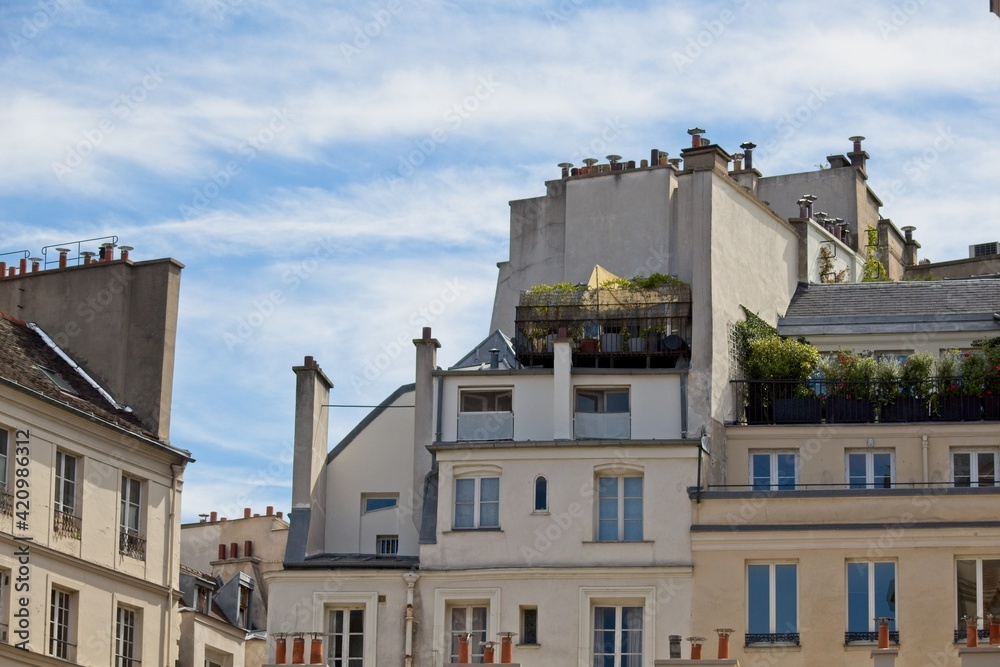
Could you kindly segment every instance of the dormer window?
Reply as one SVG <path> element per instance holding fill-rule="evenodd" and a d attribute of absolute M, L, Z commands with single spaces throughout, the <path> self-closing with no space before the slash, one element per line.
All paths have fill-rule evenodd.
<path fill-rule="evenodd" d="M 488 440 L 508 440 L 513 438 L 512 388 L 468 388 L 459 390 L 459 409 L 457 431 L 457 439 L 461 441 Z"/>

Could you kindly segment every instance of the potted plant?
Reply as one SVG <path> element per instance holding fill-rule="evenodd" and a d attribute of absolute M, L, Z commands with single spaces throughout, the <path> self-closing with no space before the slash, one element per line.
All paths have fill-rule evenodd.
<path fill-rule="evenodd" d="M 981 350 L 985 360 L 986 372 L 984 380 L 983 407 L 983 419 L 993 421 L 1000 420 L 1000 336 L 987 339 L 980 339 L 973 342 L 973 346 Z"/>
<path fill-rule="evenodd" d="M 750 404 L 748 410 L 750 416 L 767 418 L 767 408 L 773 406 L 772 418 L 775 423 L 819 423 L 821 414 L 819 399 L 806 383 L 819 361 L 819 354 L 815 347 L 807 343 L 777 336 L 770 336 L 749 341 L 749 346 L 746 372 L 750 379 L 767 382 L 751 383 Z"/>
<path fill-rule="evenodd" d="M 935 389 L 933 411 L 936 419 L 943 421 L 961 421 L 966 414 L 965 405 L 967 401 L 962 392 L 960 369 L 961 357 L 958 350 L 942 350 L 935 365 Z"/>
<path fill-rule="evenodd" d="M 905 422 L 926 420 L 929 414 L 928 401 L 931 390 L 931 378 L 934 362 L 933 356 L 926 352 L 918 352 L 909 356 L 899 368 L 897 391 L 885 394 L 881 402 L 881 412 L 880 421 L 885 422 Z M 877 374 L 879 378 L 884 377 Z"/>
<path fill-rule="evenodd" d="M 579 348 L 581 353 L 588 354 L 595 354 L 598 352 L 599 342 L 598 338 L 599 332 L 599 326 L 594 322 L 588 322 L 582 329 L 582 336 L 579 342 Z"/>
<path fill-rule="evenodd" d="M 870 355 L 855 355 L 846 350 L 840 350 L 826 359 L 819 367 L 825 381 L 826 397 L 826 420 L 831 423 L 861 423 L 873 421 L 874 408 L 872 387 L 878 364 Z"/>

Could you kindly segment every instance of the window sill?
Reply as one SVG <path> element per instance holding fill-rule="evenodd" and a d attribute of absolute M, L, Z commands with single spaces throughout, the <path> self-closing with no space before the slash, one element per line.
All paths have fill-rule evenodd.
<path fill-rule="evenodd" d="M 600 540 L 596 541 L 590 540 L 592 541 L 583 541 L 582 544 L 612 544 L 616 545 L 631 544 L 653 544 L 656 542 L 652 540 Z"/>
<path fill-rule="evenodd" d="M 443 534 L 458 533 L 497 532 L 502 534 L 503 530 L 499 527 L 485 527 L 479 528 L 471 527 L 469 528 L 461 527 L 459 528 L 453 528 L 450 530 L 443 531 Z"/>
<path fill-rule="evenodd" d="M 533 650 L 542 648 L 540 643 L 518 643 L 514 646 L 520 649 L 529 649 Z"/>
<path fill-rule="evenodd" d="M 548 510 L 534 510 L 530 513 L 533 515 L 546 516 L 550 515 L 550 511 Z"/>

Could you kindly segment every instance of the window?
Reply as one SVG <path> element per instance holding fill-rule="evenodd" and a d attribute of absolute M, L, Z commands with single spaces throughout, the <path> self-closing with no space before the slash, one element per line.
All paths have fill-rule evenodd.
<path fill-rule="evenodd" d="M 204 614 L 208 614 L 211 612 L 212 602 L 212 592 L 207 586 L 196 585 L 196 607 L 197 611 Z"/>
<path fill-rule="evenodd" d="M 8 617 L 7 611 L 9 607 L 10 570 L 0 570 L 0 642 L 5 643 L 9 643 L 9 629 L 6 620 Z"/>
<path fill-rule="evenodd" d="M 0 513 L 8 515 L 13 515 L 14 504 L 12 495 L 8 490 L 7 482 L 8 478 L 8 465 L 9 461 L 8 440 L 8 433 L 0 427 Z"/>
<path fill-rule="evenodd" d="M 78 395 L 77 391 L 59 374 L 52 370 L 41 366 L 36 367 L 61 391 L 76 396 Z"/>
<path fill-rule="evenodd" d="M 893 453 L 888 451 L 867 450 L 847 452 L 847 481 L 849 488 L 855 489 L 874 488 L 892 488 L 894 481 L 894 461 Z"/>
<path fill-rule="evenodd" d="M 460 390 L 457 440 L 510 440 L 513 436 L 512 389 L 464 389 Z"/>
<path fill-rule="evenodd" d="M 952 462 L 953 482 L 955 487 L 988 487 L 997 486 L 998 450 L 967 450 L 965 451 L 953 451 L 952 456 Z"/>
<path fill-rule="evenodd" d="M 574 434 L 576 438 L 587 439 L 626 439 L 630 437 L 630 408 L 628 388 L 617 388 L 599 389 L 587 388 L 577 390 L 574 420 Z"/>
<path fill-rule="evenodd" d="M 989 614 L 1000 615 L 1000 559 L 963 559 L 957 561 L 956 576 L 957 600 L 957 627 L 961 637 L 965 637 L 966 627 L 963 617 L 979 616 L 979 630 L 984 628 L 983 621 Z M 956 642 L 959 638 L 959 633 L 956 633 Z"/>
<path fill-rule="evenodd" d="M 117 611 L 115 649 L 116 654 L 115 667 L 137 667 L 142 662 L 137 658 L 138 654 L 136 648 L 137 626 L 137 611 L 126 607 L 118 606 Z"/>
<path fill-rule="evenodd" d="M 376 556 L 394 556 L 398 554 L 399 539 L 397 535 L 378 535 L 376 538 Z"/>
<path fill-rule="evenodd" d="M 58 658 L 69 660 L 75 659 L 75 644 L 71 643 L 72 620 L 71 613 L 72 593 L 53 587 L 51 593 L 49 619 L 49 654 Z"/>
<path fill-rule="evenodd" d="M 593 611 L 593 667 L 640 667 L 643 663 L 643 606 L 594 606 Z"/>
<path fill-rule="evenodd" d="M 499 528 L 499 477 L 469 477 L 456 479 L 455 490 L 455 509 L 454 528 Z"/>
<path fill-rule="evenodd" d="M 752 490 L 757 491 L 780 490 L 795 490 L 797 483 L 797 454 L 793 452 L 760 452 L 750 454 L 750 471 Z"/>
<path fill-rule="evenodd" d="M 877 641 L 878 624 L 875 618 L 891 618 L 889 626 L 891 640 L 898 643 L 898 634 L 896 624 L 896 566 L 894 562 L 848 562 L 847 567 L 847 630 L 845 636 L 845 644 L 854 643 L 872 643 Z"/>
<path fill-rule="evenodd" d="M 121 493 L 120 536 L 120 553 L 141 560 L 145 560 L 145 540 L 141 535 L 140 527 L 141 503 L 141 481 L 122 474 Z"/>
<path fill-rule="evenodd" d="M 54 501 L 54 526 L 56 532 L 80 540 L 80 521 L 77 515 L 76 486 L 78 462 L 78 458 L 57 450 L 56 459 L 56 477 Z"/>
<path fill-rule="evenodd" d="M 398 507 L 398 497 L 378 496 L 365 496 L 363 500 L 364 513 L 385 509 Z"/>
<path fill-rule="evenodd" d="M 797 623 L 797 565 L 793 563 L 768 563 L 766 564 L 747 564 L 747 612 L 748 610 L 746 645 L 766 643 L 775 644 L 800 644 Z"/>
<path fill-rule="evenodd" d="M 642 476 L 600 476 L 598 480 L 598 541 L 639 541 L 643 540 L 642 509 L 643 480 Z"/>
<path fill-rule="evenodd" d="M 351 608 L 349 609 L 329 609 L 327 620 L 327 667 L 361 667 L 364 663 L 364 608 Z"/>
<path fill-rule="evenodd" d="M 458 663 L 459 636 L 463 634 L 471 634 L 470 642 L 470 652 L 473 663 L 483 663 L 483 648 L 479 643 L 487 641 L 487 628 L 488 606 L 471 604 L 459 606 L 451 606 L 448 611 L 450 621 L 451 643 L 451 663 Z"/>
<path fill-rule="evenodd" d="M 251 597 L 251 590 L 248 586 L 240 585 L 239 590 L 237 621 L 236 626 L 246 629 L 251 629 L 251 619 L 250 615 Z"/>
<path fill-rule="evenodd" d="M 533 511 L 539 513 L 548 512 L 547 484 L 547 480 L 544 476 L 540 476 L 535 479 L 534 486 L 534 498 Z"/>
<path fill-rule="evenodd" d="M 538 645 L 538 611 L 537 607 L 520 607 L 520 631 L 521 643 L 527 645 Z"/>

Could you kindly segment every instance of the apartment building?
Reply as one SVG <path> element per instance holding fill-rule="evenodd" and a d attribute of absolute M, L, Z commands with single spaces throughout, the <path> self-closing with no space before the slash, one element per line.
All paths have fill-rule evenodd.
<path fill-rule="evenodd" d="M 179 280 L 182 265 L 174 260 L 131 261 L 126 247 L 116 259 L 114 239 L 106 239 L 98 262 L 91 259 L 97 252 L 48 248 L 51 263 L 14 253 L 14 267 L 0 261 L 0 452 L 0 662 L 6 665 L 137 665 L 175 664 L 179 634 L 177 623 L 180 493 L 189 453 L 172 445 L 168 437 Z"/>
<path fill-rule="evenodd" d="M 897 622 L 899 664 L 919 664 L 932 645 L 944 665 L 958 665 L 956 605 L 967 602 L 970 572 L 989 581 L 1000 543 L 988 516 L 998 496 L 985 484 L 927 495 L 919 456 L 927 435 L 927 473 L 950 471 L 954 460 L 989 463 L 979 451 L 996 445 L 996 424 L 977 422 L 826 425 L 822 408 L 815 424 L 750 423 L 733 326 L 751 312 L 792 335 L 816 336 L 824 351 L 868 343 L 870 333 L 887 352 L 970 345 L 973 339 L 1000 333 L 993 303 L 1000 281 L 976 280 L 983 307 L 939 308 L 936 317 L 907 306 L 928 298 L 941 305 L 938 292 L 852 292 L 877 260 L 882 276 L 899 278 L 918 260 L 913 228 L 900 229 L 879 214 L 880 201 L 867 185 L 867 154 L 856 136 L 847 155 L 828 155 L 829 169 L 767 177 L 753 167 L 753 143 L 731 155 L 695 130 L 678 160 L 657 149 L 638 163 L 613 156 L 578 167 L 565 164 L 542 196 L 511 202 L 510 257 L 500 264 L 490 335 L 450 369 L 437 368 L 438 341 L 427 328 L 415 339 L 416 381 L 395 391 L 332 450 L 327 446 L 327 409 L 333 384 L 311 356 L 294 369 L 297 384 L 292 515 L 284 570 L 270 574 L 268 657 L 279 665 L 305 655 L 330 665 L 445 665 L 485 661 L 497 641 L 511 641 L 514 662 L 526 665 L 649 665 L 677 657 L 669 639 L 713 636 L 715 628 L 732 628 L 735 657 L 747 664 L 869 664 L 873 637 L 847 637 L 862 614 L 857 590 L 881 591 L 899 574 L 900 604 L 932 587 L 941 613 L 916 622 L 917 603 Z M 894 469 L 911 487 L 852 486 L 855 467 L 880 464 L 897 447 Z M 818 298 L 832 314 L 862 298 L 868 306 L 831 323 L 813 313 Z M 867 541 L 910 519 L 892 545 L 869 555 Z M 758 466 L 784 481 L 791 469 L 794 488 L 756 488 Z M 933 508 L 918 516 L 903 506 L 919 502 Z M 941 549 L 921 562 L 928 539 Z M 923 630 L 940 621 L 947 627 L 934 634 Z M 806 481 L 831 488 L 802 489 Z"/>

